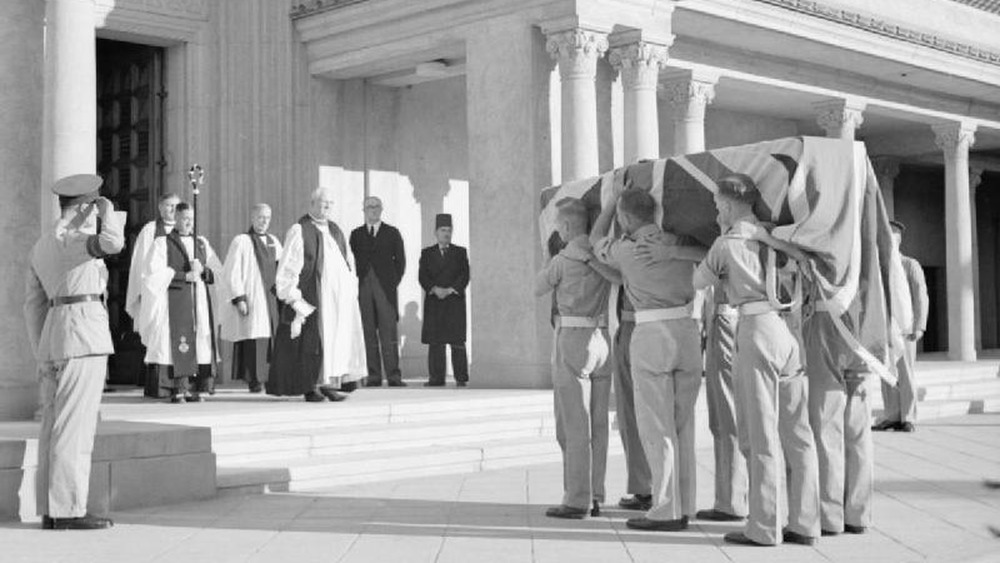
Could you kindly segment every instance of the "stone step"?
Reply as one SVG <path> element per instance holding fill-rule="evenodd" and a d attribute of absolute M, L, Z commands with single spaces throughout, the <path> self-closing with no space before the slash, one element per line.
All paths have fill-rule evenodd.
<path fill-rule="evenodd" d="M 229 465 L 245 462 L 390 450 L 412 449 L 435 445 L 449 445 L 483 441 L 487 439 L 528 438 L 554 434 L 554 419 L 551 412 L 541 413 L 530 413 L 417 424 L 383 424 L 361 429 L 352 429 L 346 432 L 342 429 L 313 428 L 274 432 L 219 435 L 212 444 L 220 462 Z"/>
<path fill-rule="evenodd" d="M 934 362 L 927 362 L 923 364 L 918 363 L 916 377 L 919 386 L 927 386 L 993 378 L 1000 378 L 997 367 L 991 363 L 967 365 L 961 364 L 957 366 L 942 365 Z"/>
<path fill-rule="evenodd" d="M 237 467 L 220 464 L 217 482 L 222 494 L 283 490 L 294 491 L 313 490 L 341 485 L 388 480 L 414 476 L 478 472 L 496 468 L 522 466 L 557 461 L 561 456 L 558 445 L 553 436 L 485 441 L 476 444 L 458 445 L 438 445 L 421 448 L 311 457 L 285 460 L 283 467 L 275 467 L 273 462 L 265 461 L 245 463 Z M 615 454 L 622 452 L 620 443 L 613 434 L 608 453 Z"/>
<path fill-rule="evenodd" d="M 1000 395 L 1000 378 L 994 377 L 986 379 L 964 380 L 947 383 L 941 383 L 930 385 L 918 385 L 918 396 L 921 401 L 927 401 L 970 398 L 979 398 L 996 396 Z"/>

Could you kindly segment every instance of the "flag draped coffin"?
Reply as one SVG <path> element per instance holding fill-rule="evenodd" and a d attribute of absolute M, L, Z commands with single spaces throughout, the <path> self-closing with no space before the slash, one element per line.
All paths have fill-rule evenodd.
<path fill-rule="evenodd" d="M 892 247 L 889 222 L 873 171 L 862 142 L 812 137 L 794 137 L 634 164 L 605 173 L 601 177 L 569 182 L 542 190 L 539 222 L 542 247 L 550 252 L 558 238 L 555 221 L 558 202 L 566 198 L 582 198 L 594 218 L 611 199 L 614 185 L 649 191 L 657 201 L 657 220 L 666 230 L 692 238 L 708 247 L 720 233 L 713 198 L 717 180 L 731 174 L 742 174 L 753 180 L 761 195 L 754 211 L 759 220 L 775 225 L 772 234 L 799 247 L 813 256 L 808 268 L 820 300 L 826 303 L 842 335 L 876 375 L 895 383 L 894 365 L 902 350 L 901 327 L 909 325 L 912 314 L 909 293 L 898 254 Z"/>

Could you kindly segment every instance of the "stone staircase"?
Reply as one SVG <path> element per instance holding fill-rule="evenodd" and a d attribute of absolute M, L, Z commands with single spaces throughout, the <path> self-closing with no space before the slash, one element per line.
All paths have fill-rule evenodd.
<path fill-rule="evenodd" d="M 316 490 L 346 484 L 381 481 L 410 477 L 463 473 L 557 461 L 561 458 L 554 434 L 551 390 L 424 389 L 411 387 L 403 389 L 358 390 L 346 403 L 305 404 L 298 398 L 283 400 L 250 395 L 239 389 L 224 390 L 206 403 L 180 406 L 138 403 L 105 409 L 112 418 L 212 427 L 212 450 L 217 457 L 219 494 L 243 494 L 276 491 Z M 921 421 L 969 413 L 1000 412 L 1000 356 L 972 363 L 949 362 L 932 355 L 918 361 L 918 416 Z M 711 447 L 703 392 L 697 407 L 697 448 Z M 615 427 L 611 430 L 610 453 L 622 452 Z M 881 393 L 874 389 L 872 394 L 876 418 L 881 411 Z"/>

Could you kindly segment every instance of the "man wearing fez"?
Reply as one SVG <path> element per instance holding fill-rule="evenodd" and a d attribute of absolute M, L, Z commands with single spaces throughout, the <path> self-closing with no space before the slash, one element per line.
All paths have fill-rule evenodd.
<path fill-rule="evenodd" d="M 898 383 L 896 387 L 892 387 L 883 381 L 881 386 L 884 406 L 883 419 L 871 428 L 876 431 L 892 430 L 906 432 L 915 432 L 916 406 L 916 387 L 914 379 L 914 366 L 916 351 L 916 342 L 921 339 L 926 329 L 928 312 L 928 294 L 923 270 L 917 260 L 901 254 L 900 247 L 905 226 L 897 221 L 890 221 L 893 243 L 900 256 L 912 299 L 913 325 L 904 331 L 905 349 L 897 364 Z"/>
<path fill-rule="evenodd" d="M 142 332 L 147 335 L 146 362 L 154 365 L 160 387 L 170 392 L 172 403 L 203 402 L 202 393 L 212 393 L 218 354 L 216 348 L 212 303 L 208 288 L 222 271 L 222 265 L 205 237 L 194 238 L 194 211 L 186 202 L 176 205 L 177 222 L 174 230 L 165 236 L 156 238 L 148 254 L 148 264 L 143 279 L 142 311 L 140 325 Z"/>
<path fill-rule="evenodd" d="M 276 236 L 268 233 L 272 212 L 267 204 L 259 203 L 254 205 L 251 214 L 251 227 L 248 232 L 237 235 L 230 245 L 223 268 L 222 283 L 228 303 L 220 304 L 221 338 L 234 343 L 233 378 L 246 381 L 251 393 L 260 393 L 267 378 L 271 356 L 271 338 L 278 319 L 278 305 L 275 281 L 278 261 L 282 252 L 282 245 Z"/>
<path fill-rule="evenodd" d="M 174 229 L 176 204 L 180 203 L 180 198 L 175 193 L 164 193 L 159 197 L 158 206 L 158 218 L 143 226 L 132 245 L 130 266 L 126 294 L 125 311 L 133 320 L 133 328 L 138 333 L 144 346 L 148 346 L 146 335 L 139 328 L 142 304 L 141 300 L 143 276 L 148 264 L 148 255 L 155 238 L 165 236 Z M 145 395 L 151 397 L 160 397 L 161 393 L 155 368 L 147 366 Z"/>
<path fill-rule="evenodd" d="M 399 319 L 397 289 L 405 270 L 405 252 L 402 238 L 397 228 L 381 221 L 382 203 L 378 197 L 368 197 L 364 203 L 365 224 L 353 230 L 350 236 L 350 246 L 356 261 L 359 284 L 359 299 L 368 366 L 366 386 L 380 387 L 382 383 L 383 364 L 388 385 L 392 387 L 405 386 L 399 367 L 398 333 L 397 324 Z"/>
<path fill-rule="evenodd" d="M 331 188 L 321 187 L 312 192 L 310 211 L 288 230 L 276 275 L 277 296 L 281 301 L 280 319 L 275 335 L 272 361 L 266 391 L 273 395 L 303 395 L 307 402 L 341 401 L 347 397 L 336 390 L 353 389 L 366 372 L 366 359 L 358 300 L 358 282 L 352 271 L 351 257 L 341 230 L 331 219 L 335 195 Z"/>
<path fill-rule="evenodd" d="M 466 331 L 466 310 L 465 293 L 469 280 L 469 264 L 466 248 L 452 244 L 452 218 L 450 214 L 437 214 L 435 228 L 436 244 L 423 249 L 419 263 L 419 282 L 425 293 L 422 342 L 429 345 L 428 365 L 429 379 L 425 386 L 434 387 L 445 386 L 446 366 L 445 345 L 451 345 L 453 371 L 457 386 L 464 387 L 468 381 L 468 361 L 465 347 Z"/>
<path fill-rule="evenodd" d="M 109 355 L 113 353 L 108 314 L 103 302 L 107 287 L 108 272 L 102 258 L 120 252 L 124 245 L 125 213 L 115 212 L 111 201 L 97 195 L 102 179 L 89 173 L 62 178 L 51 188 L 59 197 L 61 215 L 51 232 L 43 234 L 31 251 L 26 287 L 24 312 L 29 338 L 38 366 L 40 380 L 41 412 L 36 479 L 36 502 L 43 529 L 97 529 L 111 527 L 111 520 L 87 514 L 91 457 Z"/>

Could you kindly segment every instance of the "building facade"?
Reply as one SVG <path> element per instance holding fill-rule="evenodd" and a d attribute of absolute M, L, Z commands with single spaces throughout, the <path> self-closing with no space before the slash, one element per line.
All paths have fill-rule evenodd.
<path fill-rule="evenodd" d="M 282 234 L 307 208 L 310 189 L 327 184 L 339 189 L 340 225 L 348 230 L 361 223 L 365 194 L 381 196 L 387 221 L 400 227 L 411 263 L 400 289 L 404 376 L 425 374 L 425 351 L 419 340 L 422 295 L 415 277 L 420 247 L 433 243 L 433 215 L 447 211 L 455 216 L 456 241 L 471 249 L 470 348 L 473 384 L 490 387 L 548 386 L 549 302 L 532 296 L 531 281 L 544 260 L 537 238 L 538 192 L 547 185 L 589 176 L 632 161 L 796 135 L 828 135 L 865 141 L 891 214 L 909 226 L 903 250 L 924 264 L 931 293 L 932 317 L 923 348 L 970 361 L 983 349 L 1000 347 L 1000 34 L 1000 1 L 936 0 L 309 0 L 7 0 L 0 9 L 0 176 L 7 204 L 0 208 L 0 227 L 7 241 L 2 269 L 4 326 L 0 372 L 0 420 L 30 416 L 35 407 L 34 366 L 21 322 L 24 271 L 31 243 L 55 215 L 49 184 L 62 175 L 98 170 L 106 178 L 105 193 L 130 212 L 131 233 L 154 216 L 156 196 L 170 190 L 188 197 L 187 168 L 197 162 L 208 172 L 199 205 L 199 228 L 218 250 L 247 228 L 249 207 L 258 200 L 273 205 L 275 231 Z M 141 352 L 119 305 L 128 259 L 112 260 L 110 307 L 119 352 L 112 361 L 112 375 L 127 377 L 141 364 Z"/>

